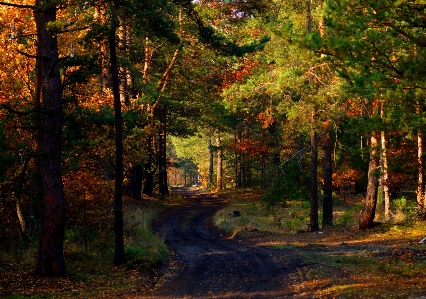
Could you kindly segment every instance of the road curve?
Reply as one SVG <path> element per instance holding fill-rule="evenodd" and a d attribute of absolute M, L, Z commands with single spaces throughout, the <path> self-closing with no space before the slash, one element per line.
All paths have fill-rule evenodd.
<path fill-rule="evenodd" d="M 168 272 L 150 295 L 142 298 L 280 298 L 299 297 L 286 287 L 290 279 L 293 285 L 298 279 L 298 271 L 303 265 L 302 261 L 294 257 L 290 263 L 282 263 L 286 251 L 250 245 L 250 243 L 229 239 L 222 235 L 212 224 L 212 219 L 215 213 L 226 203 L 208 194 L 202 194 L 194 191 L 182 193 L 187 198 L 186 204 L 168 210 L 153 223 L 154 230 L 163 236 L 172 253 L 172 260 Z"/>

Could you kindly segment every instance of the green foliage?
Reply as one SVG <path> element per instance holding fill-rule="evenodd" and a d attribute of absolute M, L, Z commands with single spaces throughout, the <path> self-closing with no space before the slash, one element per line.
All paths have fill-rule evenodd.
<path fill-rule="evenodd" d="M 68 244 L 78 244 L 81 246 L 86 242 L 90 244 L 94 242 L 95 241 L 98 234 L 99 233 L 95 230 L 90 228 L 85 228 L 81 226 L 77 226 L 68 227 L 65 231 L 64 241 L 66 247 L 67 245 Z"/>
<path fill-rule="evenodd" d="M 281 171 L 278 175 L 272 178 L 272 183 L 267 189 L 261 200 L 268 206 L 280 205 L 284 206 L 287 201 L 305 199 L 309 198 L 309 174 L 306 172 L 301 172 L 299 163 L 295 158 L 282 165 Z"/>
<path fill-rule="evenodd" d="M 404 210 L 407 206 L 407 201 L 405 197 L 401 197 L 401 198 L 393 200 L 393 205 L 394 205 L 396 209 Z"/>
<path fill-rule="evenodd" d="M 359 206 L 357 206 L 353 208 L 345 211 L 340 215 L 336 217 L 335 221 L 334 219 L 334 224 L 338 226 L 346 227 L 355 225 L 357 223 L 358 219 L 359 210 Z"/>
<path fill-rule="evenodd" d="M 158 267 L 162 265 L 168 258 L 168 252 L 165 246 L 161 248 L 145 247 L 137 246 L 132 244 L 130 245 L 126 245 L 124 249 L 124 253 L 125 259 L 129 268 L 141 267 Z"/>
<path fill-rule="evenodd" d="M 125 212 L 125 226 L 124 230 L 125 234 L 125 259 L 129 267 L 158 267 L 168 260 L 168 251 L 162 239 L 151 231 L 151 220 L 156 216 L 156 211 L 151 209 L 137 208 L 133 208 Z"/>

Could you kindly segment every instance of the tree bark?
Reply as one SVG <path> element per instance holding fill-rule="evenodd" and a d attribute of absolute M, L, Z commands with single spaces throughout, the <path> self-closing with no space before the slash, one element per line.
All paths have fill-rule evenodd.
<path fill-rule="evenodd" d="M 164 198 L 164 196 L 168 194 L 167 170 L 167 153 L 166 130 L 166 120 L 167 114 L 166 107 L 162 105 L 156 107 L 156 110 L 158 110 L 158 120 L 160 121 L 159 130 L 159 148 L 158 152 L 159 174 L 159 189 L 161 197 Z"/>
<path fill-rule="evenodd" d="M 236 168 L 237 174 L 237 188 L 241 188 L 242 186 L 242 172 L 243 174 L 242 167 L 242 152 L 241 148 L 242 142 L 242 130 L 240 127 L 238 130 L 238 136 L 237 155 L 237 159 L 236 164 L 237 164 Z"/>
<path fill-rule="evenodd" d="M 211 137 L 208 138 L 209 157 L 209 164 L 208 181 L 208 186 L 211 186 L 213 183 L 213 164 L 214 162 L 213 151 Z"/>
<path fill-rule="evenodd" d="M 365 230 L 373 227 L 373 223 L 375 215 L 377 199 L 378 184 L 379 182 L 377 172 L 379 165 L 378 148 L 377 150 L 378 143 L 378 139 L 373 132 L 370 138 L 370 145 L 371 149 L 369 161 L 367 192 L 364 202 L 364 206 L 359 218 L 359 228 Z"/>
<path fill-rule="evenodd" d="M 21 174 L 19 179 L 19 183 L 17 188 L 15 197 L 16 203 L 16 209 L 17 215 L 21 228 L 21 239 L 26 241 L 27 239 L 27 224 L 25 220 L 21 198 L 22 191 L 26 173 L 30 159 L 31 159 L 31 155 L 30 155 L 26 157 Z"/>
<path fill-rule="evenodd" d="M 33 161 L 34 162 L 32 175 L 31 178 L 31 182 L 33 190 L 30 199 L 30 218 L 28 222 L 28 231 L 30 235 L 34 235 L 36 228 L 36 223 L 35 218 L 40 219 L 42 208 L 42 191 L 41 166 L 41 150 L 42 128 L 43 125 L 42 120 L 42 115 L 39 113 L 35 113 L 34 118 L 35 128 L 33 146 L 33 151 L 35 154 Z M 34 108 L 37 112 L 41 110 L 41 85 L 40 62 L 40 47 L 37 46 L 36 53 L 34 88 Z"/>
<path fill-rule="evenodd" d="M 222 170 L 223 172 L 222 163 L 222 153 L 220 136 L 216 138 L 217 152 L 217 173 L 216 188 L 217 190 L 221 190 L 223 188 L 222 183 Z"/>
<path fill-rule="evenodd" d="M 141 200 L 142 187 L 143 173 L 143 166 L 140 164 L 135 164 L 137 165 L 130 164 L 128 168 L 128 175 L 127 175 L 130 182 L 129 185 L 130 192 L 132 199 L 139 200 Z"/>
<path fill-rule="evenodd" d="M 386 138 L 385 133 L 383 130 L 381 133 L 381 160 L 382 174 L 381 183 L 384 201 L 384 212 L 385 220 L 389 220 L 390 218 L 390 198 L 389 189 L 388 176 L 389 178 L 388 169 L 387 157 L 386 150 L 387 152 L 386 145 Z"/>
<path fill-rule="evenodd" d="M 147 163 L 144 164 L 144 180 L 143 189 L 142 193 L 148 195 L 148 196 L 152 196 L 154 188 L 154 173 L 156 172 L 157 166 L 155 160 L 155 147 L 156 141 L 155 143 L 155 138 L 149 135 L 147 145 L 148 143 L 148 156 Z"/>
<path fill-rule="evenodd" d="M 311 114 L 312 129 L 311 136 L 311 159 L 310 182 L 310 195 L 311 199 L 310 222 L 310 231 L 319 231 L 318 210 L 318 185 L 317 181 L 318 175 L 317 176 L 318 160 L 317 138 L 316 125 L 316 106 Z"/>
<path fill-rule="evenodd" d="M 114 223 L 115 243 L 114 262 L 116 266 L 121 265 L 124 261 L 123 219 L 122 196 L 123 168 L 123 153 L 122 130 L 122 123 L 121 106 L 119 84 L 118 65 L 116 51 L 116 31 L 117 27 L 116 6 L 115 2 L 111 2 L 111 22 L 109 36 L 110 60 L 110 69 L 112 82 L 114 103 L 115 121 L 115 143 L 116 147 L 115 184 L 114 207 Z"/>
<path fill-rule="evenodd" d="M 332 188 L 332 143 L 330 131 L 330 121 L 329 119 L 324 122 L 323 152 L 324 150 L 323 167 L 323 179 L 324 183 L 323 190 L 324 194 L 323 199 L 323 218 L 322 227 L 333 225 L 333 211 Z"/>
<path fill-rule="evenodd" d="M 55 1 L 45 0 L 37 0 L 34 15 L 36 25 L 38 44 L 38 52 L 41 58 L 39 62 L 39 68 L 42 108 L 45 112 L 43 119 L 43 127 L 40 146 L 42 153 L 40 161 L 41 179 L 43 188 L 42 192 L 43 210 L 42 218 L 43 224 L 37 266 L 37 273 L 43 276 L 65 276 L 65 265 L 63 257 L 63 244 L 66 212 L 61 175 L 61 145 L 62 123 L 62 91 L 59 67 L 57 39 L 55 32 L 49 32 L 48 26 L 49 22 L 55 22 L 57 9 Z"/>
<path fill-rule="evenodd" d="M 417 134 L 417 171 L 418 175 L 417 186 L 416 195 L 417 207 L 419 211 L 424 211 L 425 206 L 424 205 L 425 200 L 424 198 L 425 194 L 424 189 L 423 164 L 423 135 L 420 129 L 418 129 Z M 416 114 L 420 116 L 421 109 L 420 104 L 418 101 L 416 104 Z"/>

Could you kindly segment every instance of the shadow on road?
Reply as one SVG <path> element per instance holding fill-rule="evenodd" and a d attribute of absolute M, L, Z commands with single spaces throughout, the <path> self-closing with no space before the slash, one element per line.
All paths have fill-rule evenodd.
<path fill-rule="evenodd" d="M 230 240 L 221 232 L 213 226 L 212 219 L 215 214 L 226 202 L 199 190 L 178 189 L 173 191 L 180 194 L 186 198 L 185 204 L 168 210 L 154 222 L 153 227 L 156 232 L 163 236 L 172 253 L 172 260 L 167 273 L 151 295 L 143 298 L 276 298 L 297 297 L 297 292 L 286 287 L 290 284 L 301 282 L 301 268 L 305 267 L 301 259 L 293 256 L 290 262 L 282 262 L 289 260 L 285 251 L 264 247 L 254 246 L 240 240 Z"/>

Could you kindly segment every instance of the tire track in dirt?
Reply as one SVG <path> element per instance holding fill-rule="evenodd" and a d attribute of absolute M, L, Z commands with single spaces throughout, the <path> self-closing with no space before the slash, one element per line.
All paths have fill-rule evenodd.
<path fill-rule="evenodd" d="M 202 194 L 194 192 L 181 193 L 187 198 L 186 204 L 166 211 L 153 224 L 154 230 L 163 236 L 172 253 L 169 269 L 152 294 L 140 298 L 286 298 L 295 296 L 294 292 L 286 288 L 287 284 L 291 279 L 293 285 L 298 279 L 298 272 L 303 265 L 302 261 L 295 258 L 287 265 L 279 261 L 286 251 L 251 245 L 246 242 L 228 239 L 212 225 L 212 218 L 225 202 L 207 194 Z"/>

